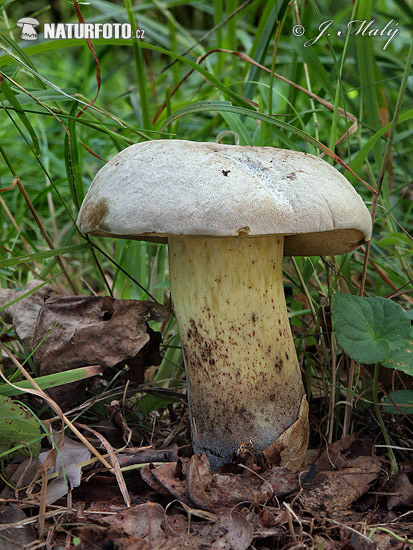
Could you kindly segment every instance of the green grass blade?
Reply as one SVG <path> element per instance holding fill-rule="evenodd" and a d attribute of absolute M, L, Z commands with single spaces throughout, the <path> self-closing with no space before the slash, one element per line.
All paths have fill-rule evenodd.
<path fill-rule="evenodd" d="M 150 116 L 150 111 L 146 88 L 146 77 L 144 63 L 139 39 L 133 39 L 132 44 L 138 89 L 140 102 L 142 123 L 143 127 L 148 129 L 151 127 Z M 131 0 L 125 0 L 125 6 L 129 22 L 131 25 L 133 34 L 136 35 L 137 27 L 133 11 L 132 10 L 132 4 Z"/>
<path fill-rule="evenodd" d="M 98 375 L 102 372 L 102 368 L 98 366 L 87 366 L 56 373 L 35 378 L 35 382 L 43 389 L 48 389 L 74 382 L 86 379 L 90 377 Z M 27 380 L 14 383 L 19 389 L 7 384 L 0 384 L 0 395 L 10 397 L 25 393 L 25 390 L 33 389 L 32 384 Z"/>
<path fill-rule="evenodd" d="M 285 0 L 281 3 L 276 0 L 267 1 L 261 16 L 259 24 L 256 31 L 254 40 L 249 56 L 260 64 L 264 63 L 266 53 L 269 43 L 275 32 L 278 23 L 283 17 L 287 9 L 289 2 Z M 250 67 L 244 93 L 245 97 L 252 98 L 255 94 L 259 68 L 255 66 Z"/>
<path fill-rule="evenodd" d="M 36 261 L 66 254 L 83 251 L 87 249 L 91 248 L 92 245 L 88 243 L 82 243 L 84 244 L 79 244 L 56 248 L 42 252 L 20 256 L 5 260 L 0 260 L 0 268 L 9 267 L 32 261 Z"/>
<path fill-rule="evenodd" d="M 367 124 L 375 131 L 380 130 L 380 124 L 378 94 L 375 71 L 375 61 L 371 37 L 360 34 L 356 38 L 358 57 L 358 64 L 360 80 L 362 88 L 363 106 L 366 113 Z M 369 21 L 372 19 L 372 0 L 365 0 L 359 3 L 358 19 Z M 381 142 L 377 141 L 374 145 L 374 153 L 377 165 L 380 165 L 382 157 L 382 149 Z"/>

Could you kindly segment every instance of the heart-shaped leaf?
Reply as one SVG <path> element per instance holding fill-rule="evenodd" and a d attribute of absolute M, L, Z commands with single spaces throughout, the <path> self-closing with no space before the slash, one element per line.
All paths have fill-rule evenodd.
<path fill-rule="evenodd" d="M 349 357 L 358 362 L 370 364 L 384 361 L 396 350 L 400 350 L 408 341 L 410 334 L 410 322 L 401 307 L 390 299 L 379 297 L 368 298 L 336 293 L 333 297 L 333 312 L 334 328 L 338 342 Z"/>
<path fill-rule="evenodd" d="M 389 397 L 385 397 L 383 410 L 387 413 L 392 414 L 413 414 L 413 390 L 398 390 L 389 394 Z"/>
<path fill-rule="evenodd" d="M 385 359 L 382 363 L 383 366 L 401 371 L 413 376 L 413 329 L 411 329 L 411 333 L 410 337 L 402 348 L 393 352 L 390 356 Z"/>

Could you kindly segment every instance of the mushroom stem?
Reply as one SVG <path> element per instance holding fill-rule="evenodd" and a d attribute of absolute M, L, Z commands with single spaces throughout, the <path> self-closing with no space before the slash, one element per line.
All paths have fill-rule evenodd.
<path fill-rule="evenodd" d="M 171 290 L 182 343 L 187 375 L 192 435 L 195 451 L 205 452 L 214 468 L 232 461 L 241 443 L 253 442 L 255 451 L 263 451 L 270 447 L 281 455 L 283 464 L 287 464 L 306 452 L 308 436 L 308 423 L 305 417 L 307 404 L 287 313 L 282 280 L 282 267 L 284 236 L 241 237 L 169 237 L 169 251 Z M 293 436 L 284 437 L 288 431 Z"/>

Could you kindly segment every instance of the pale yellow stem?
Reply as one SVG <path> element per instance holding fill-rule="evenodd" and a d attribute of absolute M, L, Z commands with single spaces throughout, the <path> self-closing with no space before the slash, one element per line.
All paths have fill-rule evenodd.
<path fill-rule="evenodd" d="M 214 467 L 230 462 L 241 444 L 252 440 L 256 451 L 263 451 L 297 421 L 303 400 L 304 391 L 288 318 L 282 282 L 283 236 L 247 237 L 180 237 L 169 237 L 169 247 L 171 290 L 182 343 L 187 373 L 192 430 L 195 449 L 205 452 Z M 307 439 L 307 422 L 302 422 L 300 438 L 305 448 Z M 283 440 L 280 452 L 285 447 L 288 437 Z"/>

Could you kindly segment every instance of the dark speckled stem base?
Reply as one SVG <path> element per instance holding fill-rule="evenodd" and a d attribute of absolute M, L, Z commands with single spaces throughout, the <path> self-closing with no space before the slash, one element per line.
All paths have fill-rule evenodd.
<path fill-rule="evenodd" d="M 169 252 L 171 288 L 175 311 L 180 330 L 187 374 L 193 442 L 195 450 L 205 452 L 214 468 L 233 460 L 241 443 L 252 440 L 256 451 L 264 450 L 297 420 L 299 408 L 304 392 L 300 371 L 293 342 L 285 303 L 282 280 L 283 236 L 241 237 L 169 237 Z"/>

